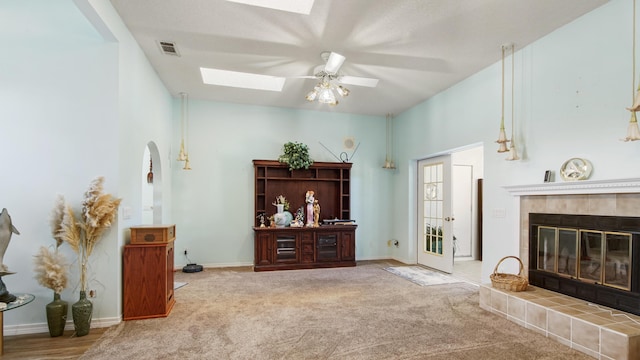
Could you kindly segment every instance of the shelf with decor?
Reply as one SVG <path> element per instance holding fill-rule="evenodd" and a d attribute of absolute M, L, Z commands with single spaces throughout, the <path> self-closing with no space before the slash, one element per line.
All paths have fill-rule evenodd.
<path fill-rule="evenodd" d="M 295 215 L 297 208 L 305 209 L 305 194 L 311 190 L 320 207 L 320 219 L 351 219 L 350 206 L 350 175 L 352 163 L 315 162 L 307 169 L 296 169 L 290 170 L 288 165 L 274 160 L 253 160 L 255 176 L 255 205 L 254 210 L 255 254 L 254 271 L 346 266 L 355 266 L 355 231 L 357 226 L 353 224 L 343 225 L 320 225 L 316 227 L 261 227 L 260 214 L 267 218 L 276 213 L 276 208 L 273 204 L 276 197 L 283 196 L 289 202 L 289 212 Z"/>

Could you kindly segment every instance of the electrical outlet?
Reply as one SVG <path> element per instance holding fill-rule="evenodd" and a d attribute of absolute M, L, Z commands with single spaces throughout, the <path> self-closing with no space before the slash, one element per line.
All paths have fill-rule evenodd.
<path fill-rule="evenodd" d="M 89 290 L 89 296 L 90 298 L 94 298 L 97 297 L 97 291 L 95 290 Z"/>
<path fill-rule="evenodd" d="M 393 243 L 395 247 L 399 247 L 399 241 L 398 240 L 394 240 Z"/>

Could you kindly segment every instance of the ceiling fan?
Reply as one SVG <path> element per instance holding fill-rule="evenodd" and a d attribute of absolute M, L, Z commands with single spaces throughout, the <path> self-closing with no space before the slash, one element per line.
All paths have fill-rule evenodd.
<path fill-rule="evenodd" d="M 347 96 L 351 92 L 341 84 L 369 87 L 376 87 L 379 79 L 351 76 L 343 74 L 339 71 L 347 57 L 335 52 L 324 51 L 319 55 L 325 64 L 314 67 L 313 75 L 307 76 L 299 76 L 295 78 L 312 78 L 321 81 L 304 97 L 311 102 L 315 100 L 321 103 L 325 103 L 331 105 L 337 105 L 338 101 L 336 99 L 334 91 L 343 97 Z"/>

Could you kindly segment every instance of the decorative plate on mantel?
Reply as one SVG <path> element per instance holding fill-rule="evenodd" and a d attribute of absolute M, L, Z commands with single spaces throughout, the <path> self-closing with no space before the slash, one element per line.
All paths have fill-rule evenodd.
<path fill-rule="evenodd" d="M 561 166 L 560 171 L 561 176 L 564 181 L 574 181 L 585 180 L 589 178 L 591 174 L 592 170 L 592 165 L 587 159 L 579 158 L 572 158 L 568 160 Z"/>

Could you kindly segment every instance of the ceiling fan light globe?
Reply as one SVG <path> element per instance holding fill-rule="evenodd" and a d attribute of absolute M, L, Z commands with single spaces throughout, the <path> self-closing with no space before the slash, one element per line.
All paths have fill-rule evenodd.
<path fill-rule="evenodd" d="M 349 95 L 350 91 L 349 89 L 345 88 L 342 86 L 338 86 L 336 89 L 337 93 L 343 97 L 345 97 Z"/>
<path fill-rule="evenodd" d="M 318 101 L 322 103 L 329 104 L 336 103 L 336 99 L 334 94 L 332 90 L 329 88 L 323 88 L 321 92 L 319 94 Z"/>
<path fill-rule="evenodd" d="M 315 90 L 310 91 L 305 97 L 307 101 L 312 102 L 315 100 L 318 94 L 318 91 L 314 89 Z"/>

